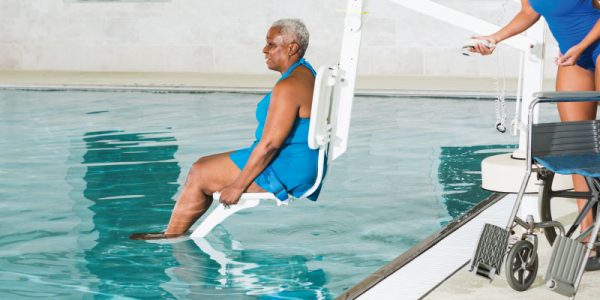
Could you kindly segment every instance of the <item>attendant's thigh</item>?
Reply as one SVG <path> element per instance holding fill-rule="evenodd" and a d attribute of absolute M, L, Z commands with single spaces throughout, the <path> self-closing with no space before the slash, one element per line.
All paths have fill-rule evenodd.
<path fill-rule="evenodd" d="M 556 91 L 596 91 L 595 75 L 594 72 L 582 68 L 576 65 L 572 66 L 559 66 L 557 75 L 556 86 Z M 597 104 L 596 102 L 563 102 L 558 104 L 558 108 L 561 121 L 578 121 L 595 119 Z"/>

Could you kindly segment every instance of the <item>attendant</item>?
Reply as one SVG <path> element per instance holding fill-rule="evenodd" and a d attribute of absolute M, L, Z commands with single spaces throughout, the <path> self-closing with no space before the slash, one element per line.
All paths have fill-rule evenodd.
<path fill-rule="evenodd" d="M 521 33 L 529 28 L 543 16 L 560 47 L 560 55 L 554 60 L 558 66 L 556 85 L 556 91 L 600 91 L 600 69 L 596 68 L 600 51 L 600 13 L 598 0 L 521 0 L 521 11 L 508 24 L 492 35 L 476 37 L 497 44 L 508 38 Z M 563 102 L 557 104 L 561 122 L 574 121 L 594 120 L 596 116 L 597 102 Z M 583 177 L 579 175 L 573 175 L 574 191 L 588 191 L 587 185 Z M 478 44 L 470 51 L 488 55 L 494 51 L 494 47 L 487 47 L 482 44 Z M 600 270 L 600 258 L 597 256 L 588 260 L 587 270 Z M 581 224 L 582 231 L 592 225 L 593 219 L 591 211 L 584 219 Z M 582 210 L 586 203 L 586 199 L 577 199 L 578 210 Z"/>

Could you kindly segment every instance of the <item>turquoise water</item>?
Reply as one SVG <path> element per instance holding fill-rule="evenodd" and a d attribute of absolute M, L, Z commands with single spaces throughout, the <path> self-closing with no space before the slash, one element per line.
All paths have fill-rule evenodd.
<path fill-rule="evenodd" d="M 125 92 L 41 92 L 4 90 L 0 95 L 0 299 L 35 298 L 101 298 L 288 299 L 332 299 L 489 195 L 479 189 L 479 162 L 485 156 L 509 150 L 515 139 L 494 131 L 494 105 L 491 101 L 412 98 L 357 98 L 354 105 L 349 150 L 331 166 L 319 202 L 297 201 L 287 207 L 276 207 L 272 202 L 239 213 L 214 230 L 204 242 L 185 240 L 168 245 L 128 240 L 131 232 L 163 230 L 167 222 L 179 189 L 191 164 L 200 156 L 245 147 L 251 143 L 255 126 L 254 109 L 261 95 L 213 93 L 200 94 Z"/>

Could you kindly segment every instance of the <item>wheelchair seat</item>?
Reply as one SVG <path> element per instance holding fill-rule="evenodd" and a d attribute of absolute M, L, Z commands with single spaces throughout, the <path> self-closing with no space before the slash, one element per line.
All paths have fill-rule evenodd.
<path fill-rule="evenodd" d="M 533 160 L 552 172 L 565 175 L 576 174 L 582 175 L 588 177 L 600 177 L 600 127 L 599 120 L 585 121 L 535 124 L 532 129 L 531 140 L 532 146 L 531 148 Z"/>

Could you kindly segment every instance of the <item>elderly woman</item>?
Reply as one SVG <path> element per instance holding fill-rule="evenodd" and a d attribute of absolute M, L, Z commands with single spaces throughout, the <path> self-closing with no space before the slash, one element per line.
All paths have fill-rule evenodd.
<path fill-rule="evenodd" d="M 202 157 L 192 165 L 186 182 L 173 210 L 166 232 L 133 234 L 131 239 L 156 239 L 176 237 L 185 234 L 195 221 L 207 211 L 212 202 L 212 194 L 220 190 L 221 194 L 220 201 L 226 205 L 236 204 L 243 192 L 271 192 L 280 200 L 286 200 L 289 194 L 298 197 L 308 190 L 316 180 L 318 151 L 309 149 L 307 140 L 315 72 L 309 63 L 303 58 L 309 43 L 309 34 L 304 24 L 298 19 L 283 19 L 275 22 L 267 32 L 266 43 L 262 51 L 268 68 L 281 73 L 281 77 L 270 92 L 257 104 L 256 114 L 258 125 L 255 133 L 256 139 L 249 148 Z M 316 200 L 317 192 L 311 199 Z"/>

